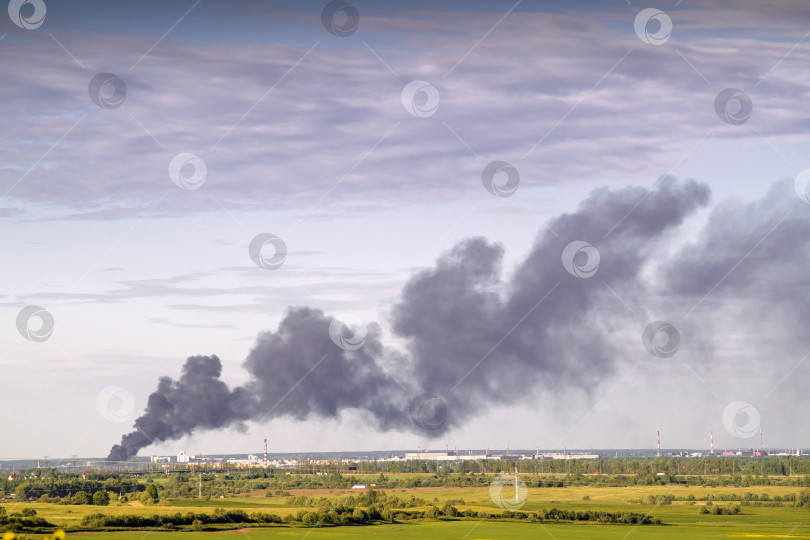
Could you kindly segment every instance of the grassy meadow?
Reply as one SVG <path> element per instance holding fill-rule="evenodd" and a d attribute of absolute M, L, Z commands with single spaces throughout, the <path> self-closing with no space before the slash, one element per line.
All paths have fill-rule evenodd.
<path fill-rule="evenodd" d="M 802 488 L 787 486 L 726 487 L 662 486 L 617 487 L 571 486 L 556 488 L 529 488 L 525 503 L 520 510 L 528 513 L 554 508 L 582 511 L 631 512 L 651 515 L 662 520 L 663 525 L 613 525 L 584 522 L 535 523 L 528 520 L 508 520 L 440 517 L 434 520 L 404 520 L 398 523 L 383 523 L 360 526 L 320 527 L 310 528 L 282 525 L 196 532 L 131 531 L 75 532 L 68 536 L 98 540 L 142 540 L 148 532 L 148 540 L 158 540 L 170 534 L 180 538 L 233 539 L 235 534 L 255 540 L 266 538 L 475 538 L 626 539 L 810 538 L 810 507 L 743 505 L 741 515 L 708 515 L 699 513 L 704 501 L 677 501 L 661 505 L 639 503 L 644 496 L 673 495 L 678 498 L 714 496 L 745 493 L 766 494 L 771 498 L 798 493 Z M 259 511 L 284 515 L 313 510 L 311 506 L 288 505 L 286 496 L 266 497 L 262 490 L 238 496 L 210 500 L 172 499 L 161 505 L 144 505 L 138 501 L 114 502 L 104 507 L 88 505 L 62 505 L 39 502 L 14 502 L 2 504 L 9 514 L 31 508 L 48 521 L 68 530 L 78 528 L 85 516 L 99 512 L 109 515 L 133 514 L 146 516 L 193 512 L 211 512 L 216 508 L 241 509 L 249 513 Z M 401 497 L 412 494 L 440 508 L 448 502 L 461 511 L 468 509 L 499 514 L 502 510 L 492 502 L 489 489 L 484 487 L 438 487 L 383 490 Z M 337 499 L 359 491 L 339 489 L 290 490 L 290 494 Z M 506 486 L 503 492 L 504 499 L 514 498 L 514 487 Z M 714 505 L 726 506 L 733 503 L 714 501 Z M 42 536 L 28 533 L 28 539 Z"/>

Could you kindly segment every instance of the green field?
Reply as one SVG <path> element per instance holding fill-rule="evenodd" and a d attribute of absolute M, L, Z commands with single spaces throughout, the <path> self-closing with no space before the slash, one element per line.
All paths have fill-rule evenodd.
<path fill-rule="evenodd" d="M 230 540 L 239 537 L 257 540 L 276 538 L 303 539 L 395 538 L 460 539 L 531 539 L 544 538 L 561 540 L 612 539 L 621 540 L 626 538 L 639 540 L 668 539 L 690 540 L 730 538 L 810 538 L 810 531 L 807 527 L 794 529 L 795 525 L 787 525 L 758 529 L 756 533 L 750 533 L 750 528 L 724 524 L 696 524 L 677 527 L 663 527 L 638 528 L 610 525 L 593 525 L 541 524 L 456 521 L 445 521 L 433 523 L 404 524 L 312 529 L 249 529 L 242 535 L 235 531 L 198 533 L 186 532 L 174 533 L 152 532 L 147 537 L 151 540 L 182 537 L 191 539 Z M 82 537 L 97 540 L 143 540 L 144 532 L 131 532 L 101 533 L 83 533 Z"/>
<path fill-rule="evenodd" d="M 649 514 L 663 521 L 664 525 L 606 525 L 589 522 L 536 523 L 525 520 L 482 520 L 474 518 L 446 518 L 367 525 L 311 528 L 277 525 L 225 531 L 187 532 L 138 531 L 70 533 L 82 538 L 126 540 L 159 539 L 169 535 L 213 540 L 243 537 L 252 539 L 275 538 L 475 538 L 631 539 L 810 538 L 810 511 L 809 507 L 778 506 L 742 506 L 742 515 L 706 515 L 699 512 L 703 502 L 676 501 L 665 505 L 643 504 L 636 502 L 646 495 L 673 495 L 681 499 L 691 494 L 697 499 L 709 495 L 754 493 L 758 495 L 766 493 L 771 498 L 799 493 L 801 488 L 785 486 L 728 487 L 664 486 L 599 487 L 593 486 L 570 486 L 561 488 L 530 488 L 522 512 L 533 512 L 552 508 Z M 211 512 L 214 508 L 243 509 L 248 512 L 259 511 L 285 515 L 314 509 L 285 504 L 286 497 L 264 497 L 263 491 L 252 494 L 208 501 L 192 499 L 170 500 L 167 505 L 143 505 L 136 502 L 116 503 L 103 507 L 88 505 L 61 505 L 37 502 L 2 503 L 9 514 L 30 507 L 50 522 L 66 528 L 78 527 L 83 517 L 99 511 L 109 515 L 124 514 L 144 515 Z M 440 487 L 384 490 L 401 497 L 412 494 L 440 507 L 449 501 L 461 511 L 467 509 L 498 514 L 502 511 L 491 501 L 489 489 L 482 487 Z M 293 495 L 305 494 L 315 497 L 337 498 L 354 492 L 350 490 L 290 490 Z M 729 502 L 714 502 L 718 505 L 733 504 Z"/>

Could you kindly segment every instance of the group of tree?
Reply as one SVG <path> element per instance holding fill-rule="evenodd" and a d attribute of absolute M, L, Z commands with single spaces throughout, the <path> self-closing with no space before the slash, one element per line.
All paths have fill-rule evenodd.
<path fill-rule="evenodd" d="M 55 527 L 42 517 L 37 516 L 36 510 L 29 508 L 25 508 L 20 512 L 7 513 L 5 507 L 0 507 L 0 531 L 5 531 L 18 532 L 26 530 L 50 528 Z"/>
<path fill-rule="evenodd" d="M 117 496 L 135 492 L 143 491 L 144 485 L 134 478 L 123 475 L 117 475 L 104 478 L 92 477 L 84 478 L 80 475 L 68 473 L 59 473 L 55 471 L 51 474 L 36 475 L 27 471 L 22 478 L 14 480 L 5 480 L 4 493 L 15 493 L 18 500 L 52 499 L 70 497 L 79 492 L 94 493 L 101 491 L 109 492 Z"/>
<path fill-rule="evenodd" d="M 700 507 L 700 514 L 727 515 L 740 515 L 742 512 L 739 504 L 735 503 L 727 506 L 715 505 L 708 501 L 705 505 Z"/>
<path fill-rule="evenodd" d="M 651 516 L 634 513 L 617 513 L 594 511 L 577 511 L 554 508 L 531 513 L 505 510 L 498 514 L 469 510 L 459 511 L 455 506 L 448 504 L 440 509 L 434 505 L 428 505 L 424 510 L 408 509 L 397 509 L 374 504 L 368 507 L 350 506 L 344 503 L 328 508 L 308 511 L 304 510 L 283 516 L 259 512 L 249 513 L 242 510 L 225 510 L 219 507 L 212 514 L 196 513 L 145 516 L 141 515 L 108 515 L 97 513 L 86 516 L 81 523 L 86 530 L 121 528 L 133 529 L 150 528 L 165 530 L 202 530 L 209 528 L 251 525 L 288 524 L 309 527 L 352 525 L 425 519 L 430 520 L 467 518 L 495 520 L 519 520 L 533 522 L 586 521 L 603 523 L 645 525 L 661 524 L 660 520 Z"/>
<path fill-rule="evenodd" d="M 201 479 L 203 495 L 214 498 L 231 495 L 241 495 L 263 490 L 279 495 L 292 489 L 349 489 L 358 482 L 367 483 L 369 478 L 357 476 L 370 473 L 378 476 L 371 482 L 380 488 L 405 489 L 421 487 L 488 487 L 494 474 L 509 472 L 517 465 L 521 477 L 528 486 L 541 488 L 592 485 L 600 486 L 667 485 L 674 484 L 709 487 L 726 486 L 810 486 L 810 458 L 802 456 L 791 459 L 750 457 L 662 458 L 603 458 L 596 460 L 525 460 L 513 461 L 489 460 L 450 462 L 413 461 L 399 462 L 359 462 L 351 467 L 357 471 L 350 471 L 345 463 L 301 463 L 295 468 L 282 470 L 254 468 L 228 470 L 213 468 L 202 471 L 187 470 L 166 475 L 162 472 L 147 473 L 140 479 L 126 473 L 100 471 L 88 474 L 68 473 L 52 469 L 30 469 L 15 479 L 0 479 L 0 497 L 15 492 L 18 500 L 38 500 L 72 503 L 77 492 L 93 493 L 105 491 L 110 493 L 111 500 L 138 500 L 152 480 L 162 476 L 158 496 L 143 497 L 146 502 L 169 498 L 191 498 L 197 496 Z"/>

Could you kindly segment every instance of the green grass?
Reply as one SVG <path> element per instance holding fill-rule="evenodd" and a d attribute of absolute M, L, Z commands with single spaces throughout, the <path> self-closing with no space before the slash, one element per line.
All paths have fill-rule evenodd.
<path fill-rule="evenodd" d="M 546 538 L 560 540 L 588 540 L 595 539 L 638 540 L 727 539 L 731 537 L 743 538 L 752 531 L 751 527 L 712 523 L 697 523 L 681 526 L 652 526 L 634 528 L 630 526 L 583 524 L 545 524 L 466 521 L 460 520 L 404 524 L 306 529 L 280 528 L 245 530 L 245 536 L 235 532 L 171 533 L 151 532 L 147 538 L 154 540 L 177 538 L 212 540 L 233 540 L 237 538 L 260 540 L 273 538 L 296 539 L 392 538 L 459 539 L 494 539 L 499 538 L 522 539 Z M 795 528 L 795 524 L 786 523 L 768 527 L 756 527 L 757 538 L 810 538 L 810 526 Z M 82 534 L 82 538 L 94 540 L 143 540 L 144 532 L 91 533 Z"/>
<path fill-rule="evenodd" d="M 793 508 L 789 503 L 782 507 L 742 506 L 742 516 L 700 515 L 699 509 L 703 502 L 691 504 L 679 500 L 670 505 L 646 505 L 633 502 L 646 495 L 671 494 L 681 498 L 691 493 L 697 498 L 712 494 L 766 493 L 772 498 L 801 492 L 803 488 L 774 486 L 758 487 L 726 487 L 710 488 L 681 486 L 575 487 L 561 488 L 529 488 L 528 497 L 521 511 L 530 512 L 551 508 L 648 514 L 663 520 L 663 526 L 602 525 L 591 523 L 530 523 L 514 521 L 480 521 L 476 519 L 445 521 L 422 521 L 389 525 L 329 527 L 312 529 L 292 527 L 251 528 L 245 530 L 250 540 L 269 538 L 414 538 L 547 538 L 560 540 L 585 538 L 626 539 L 706 539 L 743 537 L 772 538 L 810 538 L 810 507 Z M 109 515 L 132 514 L 143 515 L 212 512 L 214 508 L 243 509 L 248 513 L 258 511 L 284 515 L 314 508 L 287 506 L 283 496 L 265 497 L 254 494 L 249 497 L 231 497 L 207 501 L 194 499 L 172 500 L 168 506 L 152 506 L 112 504 L 106 507 L 83 505 L 58 505 L 46 503 L 3 503 L 9 513 L 33 507 L 38 515 L 61 527 L 77 527 L 84 516 L 100 511 Z M 400 497 L 412 494 L 440 508 L 449 500 L 460 510 L 469 509 L 497 514 L 502 511 L 491 501 L 488 487 L 462 488 L 422 488 L 386 490 Z M 239 538 L 235 532 L 156 532 L 149 532 L 149 540 L 159 539 L 168 534 L 190 539 L 199 538 L 210 540 Z M 80 533 L 80 538 L 127 540 L 142 540 L 146 531 L 129 532 Z M 338 498 L 354 490 L 306 490 L 311 497 Z M 507 498 L 513 494 L 507 486 L 503 494 Z M 733 503 L 714 501 L 715 505 L 728 505 Z"/>

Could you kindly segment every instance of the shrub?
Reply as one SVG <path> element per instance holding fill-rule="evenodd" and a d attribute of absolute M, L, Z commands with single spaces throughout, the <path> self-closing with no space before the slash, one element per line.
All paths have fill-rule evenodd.
<path fill-rule="evenodd" d="M 424 511 L 423 516 L 426 518 L 431 519 L 435 519 L 439 516 L 438 515 L 439 512 L 437 507 L 433 505 L 431 505 Z"/>
<path fill-rule="evenodd" d="M 310 527 L 317 526 L 320 522 L 320 517 L 318 512 L 314 511 L 310 511 L 303 516 L 301 520 L 304 525 Z"/>
<path fill-rule="evenodd" d="M 448 503 L 443 507 L 442 512 L 443 515 L 451 517 L 458 517 L 459 513 L 456 507 Z"/>
<path fill-rule="evenodd" d="M 364 523 L 368 521 L 369 517 L 366 511 L 361 508 L 356 507 L 352 513 L 352 519 L 357 523 Z"/>
<path fill-rule="evenodd" d="M 111 500 L 107 491 L 97 491 L 93 496 L 93 504 L 97 506 L 107 506 Z"/>

